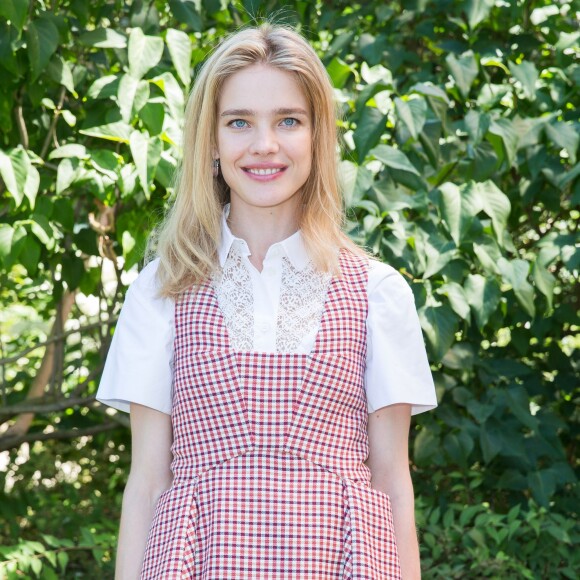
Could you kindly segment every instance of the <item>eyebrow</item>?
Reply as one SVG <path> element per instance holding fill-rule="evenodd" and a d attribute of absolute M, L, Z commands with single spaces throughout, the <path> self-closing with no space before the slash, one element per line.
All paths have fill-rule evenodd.
<path fill-rule="evenodd" d="M 222 117 L 231 116 L 256 116 L 257 112 L 249 109 L 229 109 L 222 112 L 220 116 Z M 301 115 L 308 116 L 308 112 L 301 108 L 280 108 L 272 111 L 273 114 L 280 115 Z"/>

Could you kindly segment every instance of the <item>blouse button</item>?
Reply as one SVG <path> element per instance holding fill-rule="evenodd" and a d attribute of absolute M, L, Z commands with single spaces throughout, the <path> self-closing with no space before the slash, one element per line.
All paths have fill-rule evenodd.
<path fill-rule="evenodd" d="M 270 325 L 267 323 L 262 323 L 259 328 L 261 332 L 265 333 L 269 331 L 270 329 Z"/>

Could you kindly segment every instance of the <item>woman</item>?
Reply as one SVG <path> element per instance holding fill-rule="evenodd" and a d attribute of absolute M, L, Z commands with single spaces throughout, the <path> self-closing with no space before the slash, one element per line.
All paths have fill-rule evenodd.
<path fill-rule="evenodd" d="M 341 231 L 342 212 L 337 179 L 337 140 L 332 88 L 323 65 L 303 37 L 284 27 L 267 24 L 235 33 L 218 46 L 200 71 L 187 106 L 183 159 L 175 201 L 159 233 L 158 253 L 129 288 L 106 363 L 97 399 L 131 414 L 132 468 L 124 495 L 116 570 L 118 580 L 140 578 L 297 578 L 420 578 L 413 495 L 408 462 L 408 435 L 411 414 L 436 407 L 436 399 L 411 290 L 401 275 L 389 266 L 369 259 Z"/>

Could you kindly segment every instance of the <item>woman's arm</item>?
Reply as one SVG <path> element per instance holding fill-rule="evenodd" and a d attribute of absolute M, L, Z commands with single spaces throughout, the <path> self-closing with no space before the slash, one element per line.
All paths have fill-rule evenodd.
<path fill-rule="evenodd" d="M 407 404 L 393 404 L 379 409 L 368 416 L 369 456 L 366 463 L 370 469 L 372 487 L 389 495 L 392 507 L 396 539 L 403 580 L 416 580 L 421 578 L 418 541 L 415 527 L 413 486 L 410 475 L 408 453 L 408 438 L 411 414 L 411 406 Z"/>
<path fill-rule="evenodd" d="M 157 501 L 161 493 L 170 487 L 173 477 L 170 468 L 172 459 L 171 448 L 173 439 L 171 419 L 170 415 L 136 403 L 130 403 L 130 414 L 132 441 L 131 468 L 127 484 L 124 492 L 116 562 L 115 580 L 137 580 L 140 576 L 148 534 L 152 521 Z"/>

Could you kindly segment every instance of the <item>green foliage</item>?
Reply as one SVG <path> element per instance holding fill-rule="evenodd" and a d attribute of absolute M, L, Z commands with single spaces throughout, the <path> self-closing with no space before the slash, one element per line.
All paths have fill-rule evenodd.
<path fill-rule="evenodd" d="M 573 545 L 578 542 L 578 344 L 578 224 L 580 197 L 578 98 L 578 31 L 571 2 L 416 0 L 409 2 L 287 2 L 154 0 L 33 3 L 26 0 L 0 2 L 0 285 L 3 357 L 3 421 L 12 421 L 40 370 L 43 348 L 28 349 L 48 339 L 49 325 L 69 292 L 78 293 L 72 318 L 83 331 L 63 343 L 43 402 L 57 404 L 37 414 L 28 435 L 34 443 L 34 467 L 15 452 L 25 438 L 3 444 L 11 452 L 2 475 L 6 488 L 10 473 L 23 473 L 0 503 L 1 519 L 14 522 L 0 528 L 5 572 L 31 574 L 100 569 L 99 575 L 112 574 L 111 549 L 126 469 L 113 469 L 102 456 L 85 474 L 86 448 L 74 446 L 68 460 L 81 466 L 86 488 L 100 492 L 78 499 L 74 486 L 59 485 L 62 495 L 57 501 L 48 484 L 54 458 L 67 454 L 48 435 L 77 429 L 103 446 L 100 431 L 117 425 L 91 400 L 127 280 L 126 273 L 141 260 L 147 235 L 172 194 L 172 173 L 179 160 L 184 101 L 192 74 L 218 39 L 250 19 L 280 11 L 276 19 L 297 24 L 324 60 L 341 107 L 343 158 L 340 166 L 351 235 L 408 277 L 414 292 L 438 390 L 439 409 L 419 417 L 413 429 L 413 464 L 426 577 L 571 578 L 578 564 Z M 39 517 L 63 500 L 69 523 Z M 125 462 L 124 429 L 116 429 L 111 438 Z M 113 292 L 101 273 L 110 265 L 119 284 Z M 91 530 L 91 539 L 77 533 L 82 528 Z M 98 305 L 96 313 L 86 306 L 93 299 Z M 25 506 L 35 496 L 32 514 Z"/>

